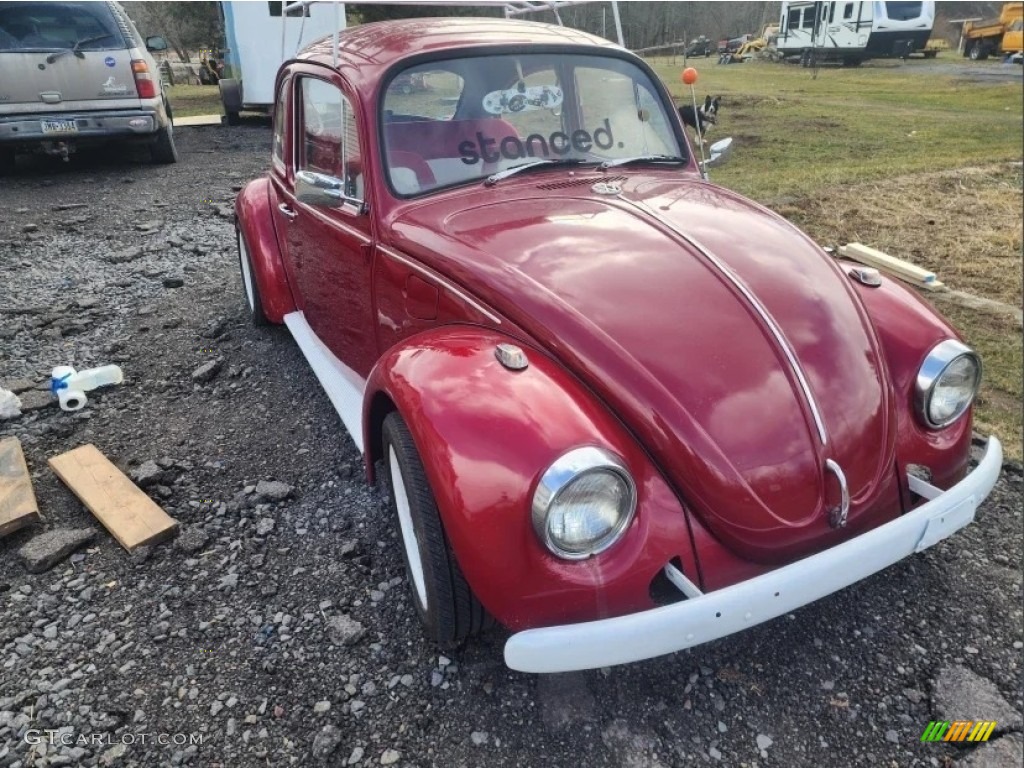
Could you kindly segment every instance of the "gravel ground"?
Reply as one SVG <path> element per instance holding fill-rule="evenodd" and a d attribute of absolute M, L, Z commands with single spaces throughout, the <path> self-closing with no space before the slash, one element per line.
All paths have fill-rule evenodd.
<path fill-rule="evenodd" d="M 266 126 L 180 130 L 181 163 L 168 168 L 108 155 L 62 165 L 36 160 L 0 184 L 0 385 L 26 387 L 43 382 L 54 365 L 121 364 L 125 383 L 91 395 L 84 411 L 65 415 L 40 390 L 24 389 L 25 416 L 0 423 L 0 436 L 17 435 L 23 443 L 44 522 L 0 540 L 0 766 L 107 765 L 689 766 L 694 764 L 764 766 L 1020 765 L 1022 697 L 1022 471 L 1009 464 L 974 527 L 856 587 L 743 634 L 655 661 L 587 673 L 542 677 L 512 673 L 502 665 L 503 631 L 493 632 L 444 658 L 423 641 L 404 581 L 399 547 L 379 491 L 364 484 L 356 451 L 286 330 L 248 326 L 236 267 L 230 204 L 237 186 L 264 169 L 270 152 Z M 42 530 L 99 527 L 45 464 L 48 457 L 93 442 L 182 523 L 180 537 L 129 557 L 102 528 L 87 546 L 40 575 L 29 574 L 17 552 Z M 918 741 L 933 719 L 999 719 L 992 742 L 974 748 Z"/>

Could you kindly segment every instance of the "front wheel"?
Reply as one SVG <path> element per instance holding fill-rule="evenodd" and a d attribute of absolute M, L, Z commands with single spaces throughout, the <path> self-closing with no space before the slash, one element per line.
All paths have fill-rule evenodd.
<path fill-rule="evenodd" d="M 393 512 L 397 520 L 403 545 L 403 552 L 414 604 L 429 638 L 443 648 L 451 648 L 492 625 L 493 620 L 476 598 L 464 577 L 451 549 L 417 449 L 406 424 L 398 412 L 393 412 L 384 419 L 382 434 L 385 479 Z"/>
<path fill-rule="evenodd" d="M 970 50 L 970 59 L 975 61 L 988 59 L 988 52 L 987 50 L 981 41 L 976 41 Z"/>
<path fill-rule="evenodd" d="M 265 326 L 270 324 L 264 312 L 257 282 L 254 277 L 251 260 L 244 236 L 240 230 L 236 230 L 236 234 L 243 287 L 251 320 L 254 326 Z"/>

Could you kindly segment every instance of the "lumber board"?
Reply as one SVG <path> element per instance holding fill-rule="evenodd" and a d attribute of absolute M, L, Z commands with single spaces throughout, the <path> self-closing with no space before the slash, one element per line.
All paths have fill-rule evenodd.
<path fill-rule="evenodd" d="M 945 285 L 939 281 L 934 273 L 859 243 L 850 243 L 840 247 L 839 252 L 841 256 L 876 268 L 917 287 L 931 291 L 945 290 Z"/>
<path fill-rule="evenodd" d="M 124 548 L 130 553 L 140 546 L 156 543 L 172 535 L 177 527 L 178 523 L 141 490 L 92 444 L 86 444 L 66 453 L 50 458 L 48 462 L 51 468 Z"/>
<path fill-rule="evenodd" d="M 20 442 L 16 436 L 0 440 L 0 537 L 5 536 L 39 519 L 38 507 Z"/>
<path fill-rule="evenodd" d="M 887 269 L 889 271 L 902 274 L 912 279 L 924 282 L 930 282 L 936 279 L 936 274 L 917 266 L 860 243 L 850 243 L 840 248 L 843 255 L 869 265 Z"/>

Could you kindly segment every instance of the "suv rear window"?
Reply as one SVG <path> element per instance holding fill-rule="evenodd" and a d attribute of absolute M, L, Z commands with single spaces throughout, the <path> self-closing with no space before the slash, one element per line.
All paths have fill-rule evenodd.
<path fill-rule="evenodd" d="M 128 47 L 106 2 L 0 2 L 0 52 L 21 51 L 48 51 L 75 48 L 84 51 L 113 50 Z"/>

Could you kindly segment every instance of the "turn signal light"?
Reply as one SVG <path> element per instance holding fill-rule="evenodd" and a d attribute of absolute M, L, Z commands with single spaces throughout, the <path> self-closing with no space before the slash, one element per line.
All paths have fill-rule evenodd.
<path fill-rule="evenodd" d="M 155 98 L 158 94 L 158 87 L 149 71 L 148 64 L 143 60 L 131 60 L 131 66 L 139 98 Z"/>

